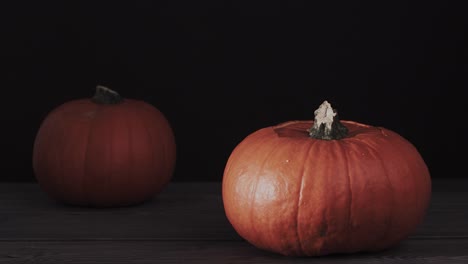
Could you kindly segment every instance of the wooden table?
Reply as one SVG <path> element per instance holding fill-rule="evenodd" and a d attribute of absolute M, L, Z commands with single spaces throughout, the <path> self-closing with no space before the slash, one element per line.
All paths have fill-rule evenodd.
<path fill-rule="evenodd" d="M 438 263 L 442 264 L 457 263 L 468 263 L 468 179 L 433 180 L 433 193 L 431 206 L 425 221 L 413 235 L 396 247 L 379 253 L 331 256 L 316 258 L 298 258 L 286 257 L 258 250 L 240 238 L 230 225 L 225 216 L 221 196 L 221 184 L 216 182 L 193 183 L 171 183 L 159 197 L 146 203 L 132 207 L 112 209 L 94 209 L 74 207 L 61 205 L 49 199 L 35 183 L 0 183 L 0 263 L 109 263 L 113 264 L 126 263 Z"/>

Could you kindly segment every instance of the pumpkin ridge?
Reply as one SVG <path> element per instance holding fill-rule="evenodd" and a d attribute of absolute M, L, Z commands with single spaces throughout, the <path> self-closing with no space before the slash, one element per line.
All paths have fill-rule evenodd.
<path fill-rule="evenodd" d="M 326 255 L 330 253 L 328 247 L 329 241 L 329 237 L 327 237 L 329 232 L 329 228 L 328 224 L 329 218 L 328 216 L 330 211 L 328 206 L 323 206 L 323 207 L 320 213 L 321 219 L 316 227 L 317 227 L 316 239 L 319 241 L 318 246 L 315 251 L 322 255 Z M 324 157 L 328 157 L 330 149 L 330 144 L 326 143 L 325 144 L 321 144 L 321 148 L 318 149 L 316 155 L 320 157 L 320 159 L 325 159 L 326 161 L 321 160 L 324 162 L 329 161 Z M 330 178 L 324 177 L 325 181 L 321 182 L 320 188 L 327 188 L 330 183 Z M 329 194 L 328 192 L 321 193 L 323 198 L 328 200 Z M 321 151 L 325 154 L 320 154 Z"/>
<path fill-rule="evenodd" d="M 66 177 L 68 176 L 65 169 L 65 164 L 67 160 L 66 157 L 67 153 L 69 153 L 71 148 L 69 147 L 76 143 L 72 140 L 75 138 L 71 137 L 70 138 L 70 133 L 65 132 L 63 128 L 64 127 L 68 128 L 66 129 L 72 131 L 76 129 L 75 125 L 77 124 L 72 121 L 61 121 L 67 124 L 62 127 L 61 128 L 62 132 L 65 136 L 66 139 L 62 143 L 62 148 L 60 148 L 60 152 L 63 152 L 60 154 L 61 160 L 57 163 L 57 167 L 59 167 L 61 172 L 59 177 L 58 178 L 59 182 L 59 186 L 62 186 L 61 190 L 62 194 L 60 196 L 62 200 L 67 195 L 62 193 L 66 193 L 69 191 L 65 191 L 68 189 L 65 183 L 66 181 Z M 60 138 L 62 138 L 63 140 L 64 136 L 62 134 Z"/>
<path fill-rule="evenodd" d="M 153 138 L 152 138 L 149 125 L 148 125 L 140 119 L 140 122 L 142 122 L 143 126 L 144 127 L 147 134 L 148 135 L 149 143 L 151 146 L 151 157 L 152 165 L 154 166 L 155 153 L 154 142 Z M 166 150 L 167 148 L 164 140 L 161 145 L 163 150 L 163 153 L 166 153 Z M 167 166 L 167 159 L 165 154 L 163 157 L 165 161 L 166 162 L 163 162 L 165 169 Z M 155 177 L 158 179 L 156 180 L 160 180 L 159 177 Z M 159 184 L 155 185 L 158 186 Z M 165 180 L 164 178 L 163 180 Z"/>
<path fill-rule="evenodd" d="M 383 171 L 388 182 L 389 186 L 391 190 L 391 201 L 390 212 L 390 216 L 385 231 L 382 236 L 382 240 L 388 237 L 388 233 L 389 233 L 393 224 L 393 213 L 395 205 L 395 198 L 394 189 L 389 176 L 386 168 L 385 163 L 379 152 L 375 150 L 375 148 L 369 144 L 368 144 L 371 150 L 372 149 L 375 153 L 376 151 L 376 156 L 379 160 L 382 166 L 383 170 Z"/>
<path fill-rule="evenodd" d="M 136 115 L 133 107 L 129 107 L 128 105 L 121 105 L 123 109 L 119 110 L 128 114 L 122 114 L 118 116 L 112 116 L 113 120 L 112 124 L 115 126 L 118 123 L 122 123 L 126 126 L 128 135 L 128 139 L 126 145 L 128 153 L 128 165 L 125 169 L 123 175 L 127 176 L 122 178 L 128 187 L 135 182 L 131 179 L 131 173 L 129 172 L 129 168 L 133 168 L 133 152 L 134 152 L 132 148 L 134 144 L 132 142 L 132 129 L 134 129 L 132 122 L 135 122 L 135 118 L 140 118 L 140 115 Z M 116 137 L 111 137 L 111 145 L 115 148 L 116 145 L 118 145 Z M 114 166 L 114 168 L 117 163 L 110 159 L 110 166 Z M 124 192 L 120 191 L 121 195 L 126 197 L 128 192 Z M 125 205 L 129 205 L 135 201 L 128 201 Z M 112 172 L 118 171 L 115 169 L 109 170 Z M 121 170 L 121 166 L 118 166 L 118 169 Z M 108 177 L 111 175 L 109 173 Z M 114 186 L 116 185 L 114 182 Z"/>
<path fill-rule="evenodd" d="M 303 187 L 304 177 L 306 162 L 308 159 L 312 146 L 315 145 L 316 141 L 308 141 L 308 148 L 305 155 L 301 173 L 300 176 L 300 183 L 298 199 L 297 203 L 296 224 L 296 233 L 300 250 L 302 251 L 301 254 L 305 254 L 305 252 L 304 248 L 302 244 L 302 241 L 300 233 L 299 218 L 300 205 L 302 198 L 303 194 L 302 193 Z"/>
<path fill-rule="evenodd" d="M 349 167 L 349 159 L 348 154 L 343 144 L 347 141 L 338 141 L 338 145 L 340 150 L 341 150 L 344 161 L 344 163 L 346 167 L 345 172 L 346 170 L 346 176 L 348 179 L 348 185 L 347 183 L 348 189 L 348 214 L 347 229 L 346 227 L 347 233 L 347 238 L 349 241 L 349 239 L 351 232 L 350 232 L 352 224 L 352 215 L 353 217 L 352 210 L 353 201 L 352 184 L 352 178 L 350 174 Z"/>
<path fill-rule="evenodd" d="M 146 135 L 147 135 L 151 151 L 151 156 L 150 161 L 151 159 L 151 165 L 153 166 L 157 163 L 154 163 L 155 151 L 154 145 L 154 141 L 151 135 L 150 129 L 149 125 L 144 122 L 141 118 L 142 115 L 139 114 L 137 110 L 141 111 L 142 112 L 149 113 L 149 111 L 146 111 L 145 107 L 142 105 L 138 105 L 137 107 L 133 108 L 128 108 L 129 112 L 130 112 L 135 116 L 129 121 L 132 121 L 136 123 L 140 123 L 141 125 L 144 129 Z M 161 144 L 164 154 L 167 146 L 163 143 L 166 141 L 162 141 Z M 157 182 L 151 182 L 151 187 L 156 186 L 158 186 Z M 166 162 L 167 161 L 163 162 L 165 168 Z M 166 156 L 164 155 L 163 157 L 165 161 Z M 132 127 L 134 126 L 130 126 L 130 130 Z M 159 181 L 159 177 L 155 177 L 158 179 Z"/>
<path fill-rule="evenodd" d="M 61 143 L 65 145 L 62 146 L 62 148 L 58 148 L 58 151 L 57 151 L 59 154 L 57 166 L 58 167 L 59 175 L 57 178 L 57 183 L 59 186 L 63 186 L 65 181 L 64 165 L 66 149 L 65 144 L 67 143 Z M 66 134 L 64 127 L 60 127 L 59 132 L 60 138 L 62 139 L 64 134 Z M 62 188 L 59 189 L 62 189 L 61 192 L 60 196 L 63 197 L 64 193 Z M 62 141 L 66 142 L 68 141 L 64 140 Z"/>
<path fill-rule="evenodd" d="M 252 200 L 250 204 L 249 217 L 250 215 L 250 225 L 253 230 L 257 235 L 259 233 L 257 228 L 255 226 L 255 222 L 253 219 L 254 212 L 254 208 L 256 197 L 256 193 L 258 185 L 259 179 L 259 175 L 263 169 L 264 166 L 269 157 L 275 150 L 275 148 L 270 145 L 271 149 L 268 153 L 264 155 L 264 158 L 256 173 L 255 178 L 255 184 L 253 190 L 253 194 Z M 262 144 L 258 144 L 260 145 L 255 149 L 255 153 L 256 152 L 261 148 Z"/>
<path fill-rule="evenodd" d="M 113 189 L 112 175 L 115 167 L 113 161 L 112 163 L 112 159 L 114 155 L 112 155 L 113 151 L 112 151 L 114 146 L 113 145 L 112 138 L 106 138 L 105 140 L 106 144 L 102 143 L 102 147 L 106 149 L 107 161 L 107 171 L 104 173 L 103 178 L 103 189 L 105 190 L 109 190 Z M 113 120 L 116 116 L 112 116 Z"/>
<path fill-rule="evenodd" d="M 83 193 L 83 197 L 84 197 L 83 201 L 85 204 L 87 203 L 91 204 L 91 201 L 89 197 L 89 192 L 87 191 L 86 184 L 86 180 L 85 180 L 88 174 L 87 171 L 88 165 L 87 167 L 89 154 L 90 144 L 90 139 L 91 131 L 92 133 L 94 127 L 94 123 L 97 118 L 96 117 L 91 119 L 90 123 L 87 130 L 88 130 L 86 142 L 85 152 L 83 162 L 84 163 L 83 168 L 82 184 L 81 185 Z M 99 113 L 100 105 L 98 105 L 95 110 L 96 114 Z"/>
<path fill-rule="evenodd" d="M 130 152 L 129 155 L 128 165 L 127 170 L 126 177 L 125 177 L 128 183 L 133 184 L 131 173 L 129 173 L 130 169 L 128 168 L 133 168 L 135 163 L 134 153 L 135 151 L 135 147 L 133 143 L 133 135 L 132 133 L 133 127 L 131 124 L 132 118 L 128 118 L 127 116 L 128 130 L 128 144 L 129 148 L 128 151 Z"/>
<path fill-rule="evenodd" d="M 373 145 L 368 142 L 356 137 L 355 140 L 362 143 L 366 147 L 373 152 L 375 157 L 379 162 L 382 167 L 383 171 L 384 174 L 391 190 L 391 197 L 392 197 L 391 201 L 390 212 L 389 211 L 390 216 L 388 221 L 387 222 L 385 230 L 382 235 L 382 237 L 377 239 L 377 241 L 381 241 L 383 239 L 387 237 L 393 222 L 392 218 L 393 216 L 392 212 L 394 211 L 395 201 L 393 190 L 394 189 L 391 183 L 383 158 L 382 158 L 377 150 L 374 145 Z"/>
<path fill-rule="evenodd" d="M 329 239 L 327 239 L 328 231 L 329 227 L 328 226 L 328 216 L 327 218 L 328 212 L 328 207 L 325 207 L 322 216 L 322 220 L 319 226 L 318 227 L 318 238 L 321 239 L 321 243 L 319 248 L 318 250 L 319 254 L 325 254 L 325 255 L 330 253 L 327 248 L 329 243 Z"/>
<path fill-rule="evenodd" d="M 61 136 L 61 135 L 66 134 L 63 127 L 59 127 L 59 129 L 58 129 L 52 133 L 51 132 L 51 137 L 54 139 L 47 143 L 50 145 L 48 146 L 53 145 L 52 150 L 53 148 L 52 154 L 53 152 L 53 161 L 58 163 L 59 164 L 56 169 L 57 177 L 54 184 L 59 187 L 55 194 L 56 196 L 61 198 L 65 195 L 62 188 L 61 187 L 64 181 L 63 178 L 63 165 L 62 161 L 64 160 L 64 149 L 59 147 L 60 144 L 56 144 L 59 143 L 55 140 L 63 138 Z M 57 116 L 57 118 L 56 122 L 62 122 L 64 118 L 62 114 L 61 114 Z"/>
<path fill-rule="evenodd" d="M 112 126 L 111 129 L 109 137 L 109 146 L 108 146 L 110 154 L 109 152 L 108 156 L 109 155 L 108 161 L 109 159 L 109 171 L 106 177 L 105 178 L 105 186 L 108 186 L 109 189 L 112 188 L 112 184 L 113 185 L 111 180 L 113 177 L 115 169 L 115 163 L 113 160 L 115 157 L 115 155 L 113 155 L 115 147 L 114 142 L 114 132 L 115 130 Z"/>

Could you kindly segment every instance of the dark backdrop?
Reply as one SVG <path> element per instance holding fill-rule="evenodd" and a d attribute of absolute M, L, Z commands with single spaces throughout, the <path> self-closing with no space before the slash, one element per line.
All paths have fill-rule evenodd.
<path fill-rule="evenodd" d="M 361 1 L 303 1 L 204 1 L 162 0 L 82 3 L 31 1 L 11 1 L 0 8 L 1 40 L 0 48 L 2 101 L 1 106 L 1 180 L 34 180 L 31 162 L 33 141 L 39 125 L 48 112 L 65 101 L 91 96 L 97 83 L 106 85 L 120 92 L 123 96 L 147 101 L 161 110 L 173 126 L 178 146 L 178 159 L 174 180 L 221 180 L 225 163 L 232 149 L 247 135 L 260 128 L 288 120 L 313 118 L 313 110 L 326 98 L 340 111 L 341 118 L 385 127 L 394 130 L 412 142 L 419 150 L 428 165 L 433 177 L 467 177 L 463 172 L 467 143 L 463 114 L 466 110 L 466 93 L 464 88 L 466 50 L 465 25 L 461 8 L 444 1 L 433 3 L 370 1 L 365 3 Z"/>

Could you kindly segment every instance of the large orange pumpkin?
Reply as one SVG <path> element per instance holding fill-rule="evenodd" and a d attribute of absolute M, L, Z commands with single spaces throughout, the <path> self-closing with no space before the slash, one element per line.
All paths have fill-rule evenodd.
<path fill-rule="evenodd" d="M 98 85 L 95 96 L 91 99 L 82 99 L 68 102 L 54 109 L 45 119 L 41 125 L 35 140 L 33 154 L 33 166 L 36 177 L 42 189 L 55 199 L 66 203 L 89 206 L 121 206 L 142 202 L 157 194 L 172 178 L 176 155 L 175 140 L 170 125 L 162 113 L 146 102 L 122 98 L 117 92 Z"/>
<path fill-rule="evenodd" d="M 384 128 L 371 126 L 350 121 L 340 121 L 329 103 L 325 101 L 315 113 L 315 121 L 293 121 L 261 129 L 246 137 L 233 151 L 227 163 L 223 179 L 222 192 L 225 211 L 228 219 L 238 234 L 257 247 L 285 255 L 310 256 L 380 250 L 393 246 L 413 232 L 423 218 L 428 207 L 431 191 L 431 181 L 427 166 L 414 146 L 396 133 Z"/>

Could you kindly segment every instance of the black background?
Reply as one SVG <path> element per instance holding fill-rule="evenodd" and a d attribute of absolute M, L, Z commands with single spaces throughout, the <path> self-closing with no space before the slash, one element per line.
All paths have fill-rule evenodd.
<path fill-rule="evenodd" d="M 258 129 L 289 120 L 313 118 L 313 112 L 325 98 L 339 110 L 341 118 L 389 128 L 411 141 L 419 150 L 434 177 L 467 177 L 464 172 L 467 143 L 463 114 L 466 110 L 465 74 L 466 44 L 463 9 L 445 1 L 430 3 L 373 1 L 288 1 L 174 1 L 140 1 L 84 3 L 31 1 L 13 1 L 0 7 L 1 40 L 0 47 L 2 101 L 1 106 L 1 180 L 15 181 L 34 180 L 31 162 L 34 138 L 41 122 L 51 110 L 65 101 L 92 96 L 96 84 L 107 85 L 126 97 L 143 100 L 155 106 L 165 114 L 174 129 L 178 147 L 178 157 L 174 180 L 221 180 L 225 163 L 231 151 L 244 137 Z"/>

